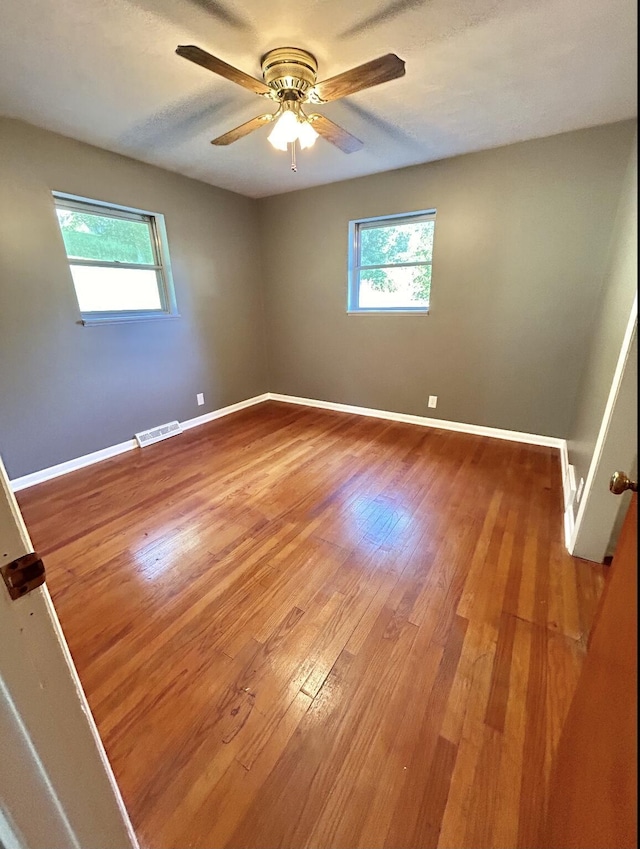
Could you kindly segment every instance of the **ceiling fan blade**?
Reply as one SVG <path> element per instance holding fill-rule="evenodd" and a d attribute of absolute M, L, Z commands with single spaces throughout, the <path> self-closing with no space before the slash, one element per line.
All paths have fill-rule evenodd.
<path fill-rule="evenodd" d="M 247 135 L 272 121 L 277 113 L 269 113 L 258 116 L 243 124 L 212 140 L 211 144 L 222 146 L 228 145 Z"/>
<path fill-rule="evenodd" d="M 361 141 L 333 122 L 325 116 L 315 113 L 308 116 L 308 120 L 319 135 L 337 147 L 345 153 L 351 153 L 361 149 L 364 145 Z"/>
<path fill-rule="evenodd" d="M 228 64 L 220 59 L 193 45 L 182 45 L 177 47 L 176 51 L 178 55 L 207 69 L 260 95 L 271 95 L 272 91 L 265 83 Z"/>
<path fill-rule="evenodd" d="M 316 102 L 329 102 L 400 77 L 405 74 L 405 62 L 392 52 L 376 59 L 314 85 L 310 99 Z"/>

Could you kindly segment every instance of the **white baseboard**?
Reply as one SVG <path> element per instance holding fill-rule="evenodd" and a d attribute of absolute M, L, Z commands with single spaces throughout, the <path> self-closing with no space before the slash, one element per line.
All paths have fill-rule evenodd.
<path fill-rule="evenodd" d="M 566 502 L 566 496 L 567 476 L 569 473 L 569 466 L 568 445 L 565 439 L 561 440 L 562 444 L 559 448 L 560 452 L 561 471 L 565 498 L 565 504 Z M 575 475 L 573 479 L 575 482 Z"/>
<path fill-rule="evenodd" d="M 15 479 L 10 481 L 13 492 L 22 490 L 42 482 L 53 479 L 71 472 L 102 461 L 137 448 L 136 439 L 132 439 L 56 465 Z"/>
<path fill-rule="evenodd" d="M 575 502 L 577 487 L 576 489 L 575 466 L 568 464 L 565 473 L 563 476 L 563 482 L 564 504 L 566 510 L 569 507 L 573 508 Z"/>
<path fill-rule="evenodd" d="M 566 456 L 566 440 L 555 437 L 551 437 L 516 431 L 507 430 L 415 415 L 397 413 L 381 410 L 279 394 L 273 393 L 268 393 L 269 399 L 282 402 L 359 415 L 435 428 L 529 444 L 557 448 L 561 453 L 561 463 L 563 454 Z"/>
<path fill-rule="evenodd" d="M 138 448 L 136 440 L 132 439 L 56 465 L 12 480 L 11 484 L 12 490 L 16 492 L 110 458 L 134 449 Z M 266 393 L 185 421 L 181 423 L 183 430 L 190 429 L 262 402 L 269 398 Z"/>
<path fill-rule="evenodd" d="M 568 462 L 568 449 L 561 451 L 561 462 L 563 473 L 562 477 L 563 485 L 564 519 L 564 525 L 565 545 L 568 550 L 574 530 L 575 522 L 575 513 L 574 509 L 576 493 L 576 488 L 575 467 Z"/>
<path fill-rule="evenodd" d="M 269 399 L 269 394 L 265 393 L 246 400 L 227 406 L 180 423 L 184 431 L 201 425 L 265 401 Z"/>
<path fill-rule="evenodd" d="M 575 516 L 573 504 L 569 504 L 566 508 L 564 514 L 564 523 L 565 545 L 568 551 L 570 546 L 575 526 Z"/>

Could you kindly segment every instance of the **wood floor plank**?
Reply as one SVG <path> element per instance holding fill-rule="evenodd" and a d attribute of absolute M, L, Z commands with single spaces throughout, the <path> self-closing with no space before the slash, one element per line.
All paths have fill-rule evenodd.
<path fill-rule="evenodd" d="M 485 723 L 497 731 L 503 732 L 509 693 L 511 664 L 514 645 L 516 618 L 507 614 L 503 614 L 496 645 L 496 651 L 492 673 L 490 694 L 485 716 Z"/>
<path fill-rule="evenodd" d="M 408 847 L 419 845 L 424 813 L 421 809 L 423 804 L 423 792 L 428 779 L 438 743 L 442 739 L 439 733 L 450 691 L 459 662 L 468 622 L 460 617 L 456 617 L 455 624 L 443 653 L 437 675 L 420 717 L 416 721 L 416 736 L 414 748 L 408 767 L 411 783 L 405 786 L 404 791 L 399 798 L 390 824 L 385 843 L 385 847 Z"/>
<path fill-rule="evenodd" d="M 527 725 L 525 729 L 523 749 L 523 761 L 526 766 L 522 774 L 520 794 L 519 827 L 518 845 L 523 847 L 541 845 L 541 830 L 546 816 L 545 776 L 546 740 L 548 731 L 546 705 L 548 680 L 547 653 L 548 633 L 545 628 L 537 626 L 532 628 L 529 675 L 526 700 Z"/>
<path fill-rule="evenodd" d="M 142 845 L 162 849 L 218 847 L 340 849 L 535 846 L 545 805 L 550 764 L 578 675 L 604 577 L 603 568 L 569 557 L 563 545 L 560 464 L 555 450 L 388 421 L 268 402 L 150 446 L 18 493 L 36 549 L 45 555 L 49 586 L 87 695 Z"/>
<path fill-rule="evenodd" d="M 494 846 L 494 831 L 496 820 L 500 815 L 501 800 L 498 793 L 502 747 L 501 735 L 490 727 L 478 730 L 478 738 L 479 744 L 473 780 L 471 785 L 466 809 L 467 813 L 464 839 L 461 845 L 471 847 Z"/>
<path fill-rule="evenodd" d="M 366 846 L 375 849 L 384 845 L 393 816 L 406 785 L 420 780 L 419 776 L 413 776 L 410 767 L 415 748 L 416 721 L 424 709 L 425 694 L 431 692 L 442 661 L 443 647 L 429 642 L 429 634 L 421 629 L 415 639 L 398 685 L 386 712 L 386 720 L 381 721 L 379 733 L 381 740 L 386 742 L 385 756 L 381 761 L 385 770 L 377 779 L 375 792 L 366 809 L 357 817 L 349 817 L 348 827 L 352 829 L 353 838 L 351 845 Z M 376 769 L 374 760 L 372 767 Z"/>
<path fill-rule="evenodd" d="M 499 806 L 492 824 L 492 837 L 488 844 L 499 849 L 511 849 L 520 845 L 518 841 L 519 807 L 521 780 L 525 768 L 524 755 L 524 740 L 528 721 L 526 699 L 530 659 L 532 626 L 514 617 L 510 617 L 514 630 L 513 647 L 509 677 L 509 690 L 504 719 L 504 728 L 502 733 L 500 758 L 499 762 L 490 766 L 491 773 L 498 772 L 495 794 Z"/>

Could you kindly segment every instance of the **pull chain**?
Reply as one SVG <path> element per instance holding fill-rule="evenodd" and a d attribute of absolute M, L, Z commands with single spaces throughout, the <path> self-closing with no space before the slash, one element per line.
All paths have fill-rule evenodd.
<path fill-rule="evenodd" d="M 296 155 L 296 143 L 294 140 L 291 144 L 291 169 L 293 172 L 297 172 Z"/>

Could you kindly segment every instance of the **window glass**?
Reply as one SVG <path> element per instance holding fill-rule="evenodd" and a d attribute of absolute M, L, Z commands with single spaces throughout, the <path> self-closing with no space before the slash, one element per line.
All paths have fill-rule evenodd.
<path fill-rule="evenodd" d="M 367 309 L 401 309 L 405 307 L 424 309 L 429 305 L 431 282 L 431 265 L 423 268 L 409 267 L 363 270 L 360 274 L 359 299 L 359 307 Z"/>
<path fill-rule="evenodd" d="M 153 270 L 124 268 L 115 270 L 103 267 L 71 265 L 71 271 L 81 312 L 149 311 L 162 309 L 156 272 Z"/>
<path fill-rule="evenodd" d="M 387 263 L 406 263 L 422 261 L 432 262 L 434 221 L 419 222 L 376 227 L 367 227 L 361 229 L 361 265 L 377 265 Z"/>
<path fill-rule="evenodd" d="M 435 211 L 371 219 L 363 219 L 350 222 L 349 312 L 429 312 L 431 290 L 433 250 L 435 226 Z"/>
<path fill-rule="evenodd" d="M 90 324 L 105 321 L 117 321 L 176 316 L 177 310 L 170 269 L 163 216 L 127 208 L 111 207 L 98 201 L 91 201 L 54 193 L 56 212 L 83 323 Z"/>
<path fill-rule="evenodd" d="M 150 228 L 148 221 L 139 221 L 58 208 L 57 213 L 68 258 L 91 259 L 125 263 L 155 264 Z"/>

